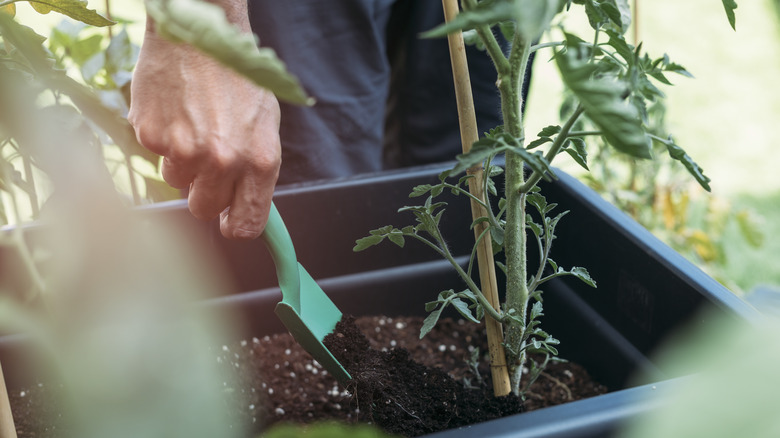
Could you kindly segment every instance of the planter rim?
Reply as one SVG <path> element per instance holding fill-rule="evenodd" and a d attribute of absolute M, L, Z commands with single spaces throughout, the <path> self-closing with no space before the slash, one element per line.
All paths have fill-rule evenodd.
<path fill-rule="evenodd" d="M 561 170 L 556 168 L 555 172 L 558 177 L 557 185 L 564 191 L 582 199 L 583 203 L 593 205 L 592 212 L 605 222 L 611 224 L 631 241 L 676 274 L 688 284 L 710 297 L 715 305 L 723 309 L 727 309 L 750 321 L 755 321 L 762 316 L 757 309 L 737 296 L 699 268 L 621 210 L 603 198 L 599 194 L 576 178 Z M 278 186 L 274 196 L 292 196 L 305 192 L 318 192 L 381 183 L 389 183 L 419 176 L 427 176 L 453 168 L 454 162 L 445 162 L 357 175 L 338 179 L 306 182 L 288 185 Z M 187 200 L 183 199 L 140 206 L 139 210 L 157 211 L 186 208 Z"/>
<path fill-rule="evenodd" d="M 598 436 L 605 436 L 615 431 L 615 427 L 623 426 L 631 419 L 654 410 L 663 405 L 664 395 L 669 394 L 687 377 L 681 377 L 612 392 L 598 396 L 501 418 L 463 428 L 453 429 L 426 435 L 425 438 L 470 438 L 476 436 L 488 436 L 492 438 L 559 438 L 570 437 L 573 430 L 577 430 L 579 436 L 593 437 Z"/>

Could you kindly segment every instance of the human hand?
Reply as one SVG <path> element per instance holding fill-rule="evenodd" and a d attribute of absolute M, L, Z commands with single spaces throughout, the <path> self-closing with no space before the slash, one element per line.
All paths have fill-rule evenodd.
<path fill-rule="evenodd" d="M 198 219 L 209 220 L 219 215 L 221 234 L 230 239 L 254 239 L 260 235 L 265 226 L 281 161 L 279 133 L 280 112 L 278 102 L 272 93 L 259 87 L 187 45 L 168 42 L 148 29 L 131 84 L 131 105 L 128 119 L 135 129 L 139 142 L 149 150 L 163 156 L 162 173 L 166 182 L 177 188 L 189 187 L 189 209 Z"/>

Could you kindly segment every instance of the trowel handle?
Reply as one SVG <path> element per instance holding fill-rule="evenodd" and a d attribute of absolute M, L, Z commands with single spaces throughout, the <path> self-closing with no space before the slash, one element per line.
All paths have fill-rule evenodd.
<path fill-rule="evenodd" d="M 300 309 L 300 282 L 297 259 L 292 241 L 288 231 L 275 205 L 272 202 L 267 224 L 261 236 L 273 259 L 276 269 L 279 285 L 283 295 L 283 300 L 296 309 Z"/>

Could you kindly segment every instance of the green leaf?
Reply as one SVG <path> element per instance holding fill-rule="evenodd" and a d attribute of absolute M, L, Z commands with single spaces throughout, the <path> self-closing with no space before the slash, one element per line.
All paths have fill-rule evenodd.
<path fill-rule="evenodd" d="M 369 247 L 374 246 L 378 244 L 384 240 L 385 236 L 384 234 L 373 234 L 375 230 L 374 230 L 371 235 L 357 240 L 354 248 L 353 246 L 353 251 L 356 252 L 362 251 Z"/>
<path fill-rule="evenodd" d="M 74 62 L 80 65 L 101 51 L 102 47 L 103 36 L 99 35 L 92 35 L 92 36 L 82 39 L 76 42 L 68 48 L 69 53 Z"/>
<path fill-rule="evenodd" d="M 442 306 L 435 310 L 430 313 L 425 319 L 421 328 L 420 333 L 420 340 L 431 331 L 439 320 L 442 311 L 444 307 L 443 303 Z"/>
<path fill-rule="evenodd" d="M 472 314 L 467 303 L 463 301 L 459 298 L 455 297 L 450 302 L 455 308 L 463 317 L 475 323 L 480 323 L 479 319 L 475 318 Z"/>
<path fill-rule="evenodd" d="M 490 25 L 504 21 L 507 21 L 513 18 L 515 12 L 513 2 L 505 0 L 490 0 L 481 2 L 474 8 L 466 11 L 462 11 L 457 14 L 454 19 L 421 34 L 421 38 L 437 38 L 444 37 L 448 34 L 464 30 L 470 30 L 482 25 Z"/>
<path fill-rule="evenodd" d="M 554 141 L 549 137 L 541 137 L 529 143 L 527 147 L 528 150 L 533 149 L 542 145 L 546 143 Z"/>
<path fill-rule="evenodd" d="M 132 71 L 137 62 L 139 48 L 132 43 L 125 28 L 123 28 L 119 33 L 113 36 L 106 50 L 106 68 L 108 73 L 112 75 L 120 71 Z"/>
<path fill-rule="evenodd" d="M 533 304 L 530 315 L 529 322 L 531 322 L 539 318 L 539 317 L 544 315 L 543 310 L 543 306 L 542 302 L 538 301 Z"/>
<path fill-rule="evenodd" d="M 573 137 L 568 140 L 568 144 L 565 148 L 565 150 L 574 160 L 578 164 L 586 170 L 589 170 L 587 163 L 587 156 L 586 145 L 585 140 L 580 137 Z"/>
<path fill-rule="evenodd" d="M 761 247 L 764 244 L 765 236 L 759 223 L 757 223 L 756 218 L 746 210 L 740 210 L 735 216 L 739 229 L 741 234 L 750 245 L 755 248 Z"/>
<path fill-rule="evenodd" d="M 15 17 L 16 13 L 16 7 L 15 3 L 13 3 L 0 7 L 0 13 L 4 13 L 11 16 L 11 17 Z"/>
<path fill-rule="evenodd" d="M 478 3 L 476 7 L 461 12 L 452 20 L 422 34 L 422 38 L 430 38 L 443 37 L 448 34 L 463 30 L 470 30 L 483 25 L 491 26 L 499 23 L 512 22 L 512 27 L 506 26 L 500 30 L 513 34 L 520 31 L 526 40 L 536 40 L 549 26 L 552 19 L 560 10 L 562 6 L 558 0 L 486 0 Z"/>
<path fill-rule="evenodd" d="M 735 0 L 722 0 L 723 5 L 729 22 L 732 28 L 736 30 L 735 24 L 736 24 L 735 10 L 736 10 L 738 6 Z"/>
<path fill-rule="evenodd" d="M 405 241 L 403 234 L 399 232 L 393 232 L 389 234 L 388 233 L 387 237 L 389 240 L 397 245 L 402 248 L 404 247 Z"/>
<path fill-rule="evenodd" d="M 426 185 L 421 185 L 415 186 L 409 196 L 410 198 L 422 196 L 426 194 L 431 190 L 433 186 L 429 184 L 424 184 Z"/>
<path fill-rule="evenodd" d="M 654 137 L 655 140 L 660 142 L 665 145 L 670 156 L 674 159 L 681 162 L 688 171 L 705 190 L 712 191 L 709 182 L 712 180 L 704 174 L 702 169 L 681 147 L 674 143 L 673 139 L 670 135 L 667 140 Z"/>
<path fill-rule="evenodd" d="M 227 21 L 223 8 L 200 0 L 148 0 L 147 5 L 147 13 L 155 20 L 158 33 L 175 42 L 186 42 L 251 80 L 256 84 L 273 92 L 279 99 L 298 104 L 309 105 L 314 104 L 314 99 L 307 96 L 296 77 L 289 73 L 285 65 L 271 48 L 257 48 L 255 36 L 243 32 Z"/>
<path fill-rule="evenodd" d="M 526 201 L 537 209 L 542 215 L 546 209 L 547 205 L 547 201 L 545 197 L 540 193 L 536 192 L 531 192 L 526 197 Z"/>
<path fill-rule="evenodd" d="M 631 14 L 628 0 L 608 0 L 598 4 L 602 12 L 614 23 L 616 28 L 620 29 L 621 34 L 625 33 L 628 29 L 631 23 Z"/>
<path fill-rule="evenodd" d="M 607 30 L 606 32 L 609 37 L 608 44 L 615 49 L 618 54 L 628 63 L 632 63 L 634 59 L 634 52 L 633 48 L 625 39 L 623 35 L 619 33 L 612 30 Z"/>
<path fill-rule="evenodd" d="M 558 134 L 562 130 L 561 126 L 557 125 L 549 125 L 544 128 L 538 133 L 538 137 L 550 137 Z"/>
<path fill-rule="evenodd" d="M 586 269 L 581 267 L 575 267 L 571 269 L 570 274 L 576 277 L 588 285 L 594 288 L 597 288 L 596 282 L 592 279 L 590 275 Z"/>
<path fill-rule="evenodd" d="M 642 125 L 640 114 L 634 106 L 629 104 L 625 99 L 628 94 L 627 84 L 615 78 L 597 78 L 593 75 L 598 71 L 598 66 L 588 62 L 589 55 L 576 45 L 576 40 L 567 35 L 569 45 L 565 51 L 558 52 L 555 57 L 564 82 L 579 100 L 589 118 L 598 126 L 607 142 L 620 151 L 639 158 L 651 158 L 651 147 Z"/>
<path fill-rule="evenodd" d="M 537 238 L 541 236 L 542 234 L 542 226 L 533 221 L 532 217 L 530 215 L 526 215 L 526 226 L 531 229 L 533 233 Z"/>
<path fill-rule="evenodd" d="M 42 14 L 47 14 L 52 11 L 60 13 L 74 19 L 90 25 L 102 27 L 115 24 L 116 23 L 100 15 L 94 10 L 87 8 L 87 2 L 79 0 L 25 0 L 38 12 Z"/>

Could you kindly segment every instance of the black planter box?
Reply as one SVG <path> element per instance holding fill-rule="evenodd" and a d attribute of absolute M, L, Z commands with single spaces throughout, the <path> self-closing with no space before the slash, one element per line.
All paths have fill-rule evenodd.
<path fill-rule="evenodd" d="M 675 330 L 689 324 L 705 323 L 702 308 L 714 308 L 718 314 L 744 319 L 754 318 L 754 310 L 591 190 L 568 175 L 559 172 L 560 180 L 541 187 L 546 198 L 571 212 L 560 222 L 551 256 L 562 266 L 584 266 L 599 285 L 595 290 L 576 280 L 557 279 L 545 285 L 543 327 L 561 341 L 560 356 L 584 365 L 596 379 L 614 391 L 606 395 L 431 435 L 437 437 L 609 437 L 625 420 L 654 408 L 643 396 L 675 384 L 676 375 L 670 375 L 648 357 Z M 322 183 L 278 188 L 274 199 L 295 243 L 298 259 L 345 314 L 424 315 L 424 303 L 435 298 L 439 291 L 465 287 L 449 265 L 424 245 L 409 242 L 404 250 L 388 242 L 357 254 L 352 251 L 355 240 L 368 234 L 369 230 L 390 224 L 400 227 L 414 222 L 410 213 L 396 213 L 400 207 L 418 202 L 407 195 L 416 184 L 435 183 L 446 165 L 428 166 Z M 272 311 L 280 298 L 273 264 L 261 241 L 237 243 L 221 239 L 214 224 L 201 224 L 190 217 L 183 202 L 173 202 L 142 209 L 143 215 L 176 215 L 185 225 L 199 228 L 209 235 L 211 250 L 223 260 L 236 286 L 203 304 L 205 308 L 225 309 L 243 320 L 252 337 L 285 330 Z M 442 228 L 454 253 L 466 260 L 473 240 L 469 207 L 465 197 L 450 197 Z M 0 337 L 0 356 L 10 388 L 24 374 L 18 361 L 20 336 Z"/>

